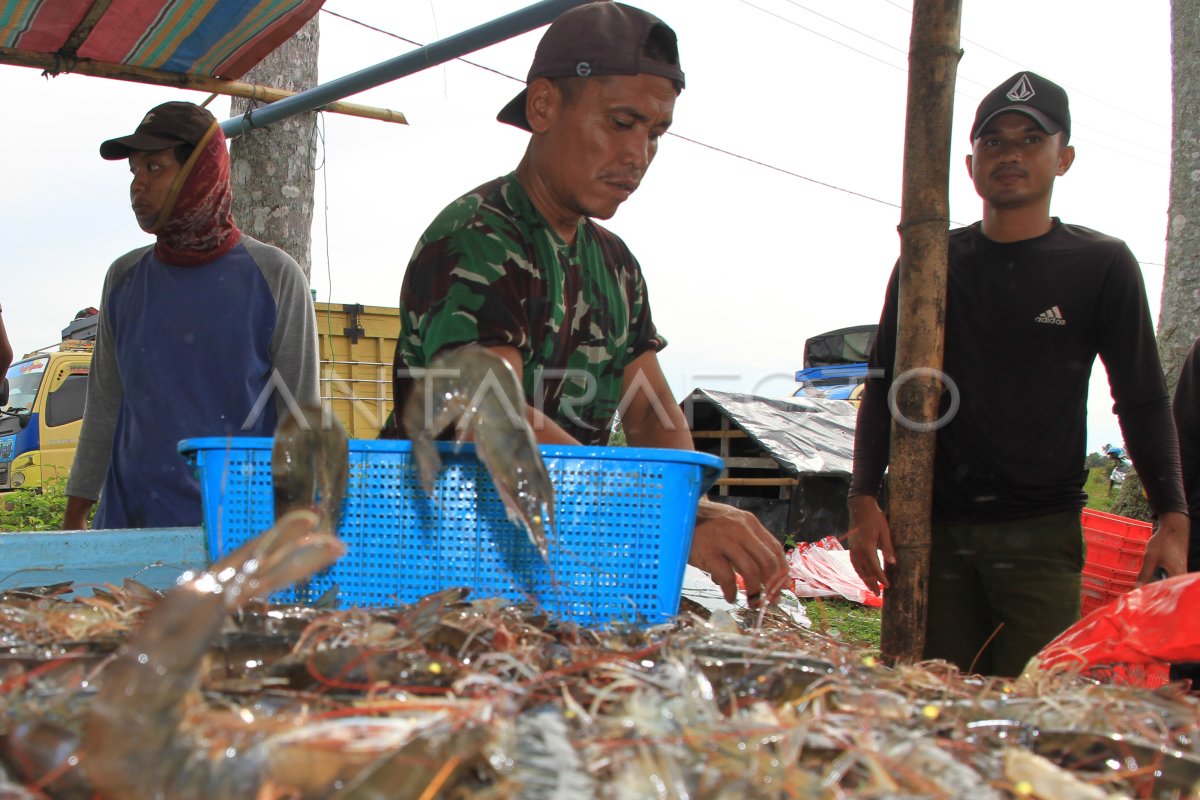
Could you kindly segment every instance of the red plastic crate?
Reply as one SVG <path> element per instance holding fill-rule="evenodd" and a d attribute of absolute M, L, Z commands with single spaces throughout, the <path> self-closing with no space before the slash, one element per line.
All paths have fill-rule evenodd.
<path fill-rule="evenodd" d="M 1082 576 L 1081 599 L 1081 614 L 1084 616 L 1134 588 L 1137 573 L 1099 565 L 1085 565 Z"/>
<path fill-rule="evenodd" d="M 1138 665 L 1107 665 L 1094 668 L 1088 672 L 1092 677 L 1117 684 L 1135 686 L 1150 689 L 1156 689 L 1169 682 L 1169 665 L 1164 663 Z"/>
<path fill-rule="evenodd" d="M 1085 537 L 1101 541 L 1128 540 L 1146 542 L 1152 534 L 1152 527 L 1150 523 L 1092 509 L 1083 509 L 1081 519 Z"/>
<path fill-rule="evenodd" d="M 1086 549 L 1085 572 L 1087 567 L 1105 567 L 1118 569 L 1137 574 L 1141 568 L 1147 543 L 1152 533 L 1152 527 L 1149 523 L 1103 512 L 1086 509 L 1082 512 L 1082 523 Z"/>
<path fill-rule="evenodd" d="M 1085 616 L 1133 589 L 1143 562 L 1147 543 L 1153 532 L 1151 523 L 1085 508 L 1082 513 L 1082 523 L 1086 549 L 1086 558 L 1082 576 L 1081 613 Z M 1169 667 L 1165 664 L 1145 665 L 1111 665 L 1100 670 L 1113 682 L 1154 689 L 1165 684 L 1169 681 Z"/>
<path fill-rule="evenodd" d="M 1089 538 L 1085 538 L 1087 550 L 1086 564 L 1116 568 L 1132 572 L 1136 575 L 1141 568 L 1144 558 L 1146 547 L 1146 542 L 1129 539 L 1123 539 L 1111 542 L 1106 540 L 1097 540 Z"/>
<path fill-rule="evenodd" d="M 1104 512 L 1084 509 L 1082 513 L 1082 523 L 1086 549 L 1086 556 L 1082 577 L 1081 612 L 1084 616 L 1132 589 L 1143 562 L 1146 544 L 1152 533 L 1152 526 L 1148 523 Z"/>

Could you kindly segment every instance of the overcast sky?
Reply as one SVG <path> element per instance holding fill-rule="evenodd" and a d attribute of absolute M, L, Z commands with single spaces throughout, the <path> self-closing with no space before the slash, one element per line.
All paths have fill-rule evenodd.
<path fill-rule="evenodd" d="M 777 397 L 791 394 L 806 337 L 835 328 L 877 321 L 886 280 L 897 254 L 911 0 L 645 0 L 639 4 L 667 21 L 678 33 L 687 86 L 676 105 L 675 124 L 639 192 L 608 223 L 639 257 L 648 282 L 656 323 L 670 344 L 660 357 L 677 396 L 698 386 Z M 1125 239 L 1142 264 L 1152 309 L 1158 315 L 1167 219 L 1171 113 L 1169 4 L 1163 0 L 1134 5 L 1116 0 L 963 0 L 962 42 L 952 135 L 951 216 L 958 225 L 978 220 L 981 207 L 963 166 L 974 109 L 986 91 L 1025 68 L 1061 83 L 1070 93 L 1077 161 L 1055 189 L 1054 214 Z M 457 61 L 361 94 L 354 101 L 404 111 L 410 126 L 324 114 L 323 170 L 317 176 L 312 282 L 320 300 L 395 306 L 407 258 L 422 230 L 446 202 L 515 167 L 527 136 L 493 118 L 522 85 L 497 72 L 524 79 L 540 30 L 469 56 L 492 71 Z M 169 99 L 204 101 L 206 95 L 66 74 L 48 81 L 31 69 L 0 65 L 0 91 L 9 121 L 0 133 L 7 175 L 0 201 L 4 317 L 17 354 L 53 343 L 78 309 L 98 304 L 104 271 L 119 254 L 152 241 L 137 228 L 129 207 L 127 166 L 98 158 L 100 141 L 131 132 L 147 109 Z M 376 0 L 328 0 L 325 9 L 420 43 L 434 41 L 528 5 L 518 0 L 437 0 L 381 3 Z M 322 12 L 320 74 L 324 82 L 414 49 L 394 37 Z M 1102 368 L 1097 364 L 1091 391 L 1088 449 L 1120 439 Z M 228 118 L 229 100 L 220 97 L 209 106 L 220 119 Z"/>

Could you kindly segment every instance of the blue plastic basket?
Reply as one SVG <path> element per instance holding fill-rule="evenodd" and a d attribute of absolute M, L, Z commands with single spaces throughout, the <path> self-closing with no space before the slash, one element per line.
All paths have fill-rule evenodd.
<path fill-rule="evenodd" d="M 432 592 L 455 586 L 471 587 L 474 596 L 504 596 L 515 602 L 532 601 L 557 618 L 593 627 L 612 621 L 654 625 L 676 614 L 699 499 L 719 474 L 723 462 L 713 455 L 679 450 L 544 445 L 541 450 L 556 491 L 556 534 L 551 536 L 549 569 L 523 529 L 509 522 L 499 495 L 471 445 L 438 444 L 444 465 L 431 497 L 420 486 L 409 441 L 350 440 L 348 490 L 338 531 L 347 549 L 340 560 L 308 582 L 271 598 L 279 602 L 310 603 L 334 589 L 344 605 L 385 606 L 412 602 Z M 272 441 L 268 438 L 198 438 L 182 441 L 178 449 L 194 464 L 201 487 L 204 526 L 210 560 L 220 558 L 274 523 L 270 461 Z"/>

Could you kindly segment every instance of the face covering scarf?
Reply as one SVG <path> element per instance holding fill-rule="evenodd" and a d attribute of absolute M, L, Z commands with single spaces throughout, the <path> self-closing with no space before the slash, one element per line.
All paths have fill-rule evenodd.
<path fill-rule="evenodd" d="M 151 232 L 158 236 L 154 254 L 165 263 L 176 266 L 197 266 L 213 261 L 228 252 L 240 242 L 241 232 L 233 221 L 231 210 L 232 198 L 229 157 L 224 134 L 215 120 L 174 181 L 163 209 Z"/>

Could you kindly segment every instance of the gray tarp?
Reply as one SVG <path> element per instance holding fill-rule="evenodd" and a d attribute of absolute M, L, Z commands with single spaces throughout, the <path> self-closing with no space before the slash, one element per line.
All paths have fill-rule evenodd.
<path fill-rule="evenodd" d="M 853 443 L 857 411 L 856 406 L 847 401 L 796 397 L 785 400 L 696 388 L 689 399 L 690 403 L 700 403 L 706 400 L 717 406 L 735 425 L 765 449 L 788 472 L 796 476 L 813 475 L 850 475 L 852 467 Z"/>

